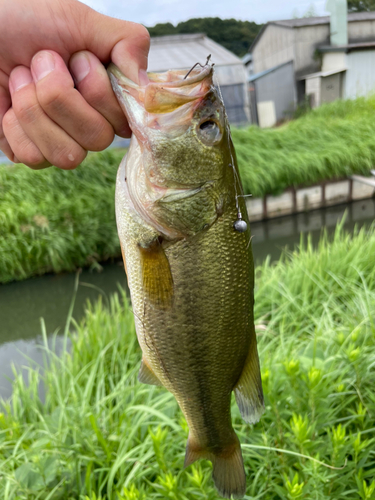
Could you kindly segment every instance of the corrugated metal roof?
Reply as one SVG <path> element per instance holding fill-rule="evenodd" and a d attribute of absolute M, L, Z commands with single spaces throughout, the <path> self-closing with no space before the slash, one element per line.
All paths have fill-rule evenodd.
<path fill-rule="evenodd" d="M 243 65 L 241 59 L 231 52 L 215 42 L 203 34 L 183 34 L 181 35 L 175 35 L 159 37 L 152 37 L 149 58 L 148 71 L 157 72 L 172 69 L 183 69 L 192 67 L 197 62 L 204 64 L 209 54 L 211 54 L 211 60 L 216 66 Z"/>
<path fill-rule="evenodd" d="M 319 17 L 313 17 L 293 19 L 282 20 L 270 21 L 268 24 L 280 26 L 288 28 L 296 28 L 306 26 L 319 25 L 324 24 L 328 24 L 330 17 L 328 16 L 321 16 Z"/>
<path fill-rule="evenodd" d="M 330 20 L 330 16 L 321 16 L 317 17 L 312 17 L 293 19 L 283 20 L 271 21 L 267 24 L 275 24 L 281 26 L 292 28 L 296 28 L 306 26 L 316 25 L 323 24 L 328 24 Z M 348 13 L 348 22 L 362 21 L 371 20 L 375 20 L 375 12 L 361 12 L 357 13 Z"/>
<path fill-rule="evenodd" d="M 313 17 L 293 19 L 271 21 L 265 24 L 260 31 L 253 42 L 249 50 L 250 54 L 263 34 L 266 28 L 270 25 L 275 25 L 286 28 L 291 29 L 309 26 L 329 24 L 330 20 L 330 16 L 322 16 L 318 17 Z M 361 12 L 357 13 L 348 13 L 348 22 L 358 22 L 371 20 L 375 20 L 375 12 Z"/>

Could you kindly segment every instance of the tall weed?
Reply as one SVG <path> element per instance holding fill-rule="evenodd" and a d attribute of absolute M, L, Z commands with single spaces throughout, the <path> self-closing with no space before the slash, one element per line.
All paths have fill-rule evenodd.
<path fill-rule="evenodd" d="M 324 236 L 318 249 L 314 250 L 309 242 L 302 242 L 300 251 L 285 255 L 281 261 L 272 265 L 268 262 L 257 268 L 255 317 L 267 410 L 258 425 L 250 426 L 244 423 L 234 402 L 232 409 L 233 422 L 242 444 L 248 483 L 246 499 L 372 499 L 374 494 L 375 460 L 375 398 L 373 389 L 375 372 L 375 272 L 373 262 L 375 247 L 375 227 L 349 236 L 339 227 L 332 243 Z M 211 465 L 203 460 L 184 470 L 183 465 L 188 428 L 173 397 L 163 389 L 140 384 L 136 379 L 141 355 L 136 339 L 131 309 L 124 294 L 112 296 L 109 309 L 100 302 L 88 306 L 85 319 L 70 336 L 72 343 L 71 353 L 58 358 L 44 345 L 49 362 L 43 377 L 34 369 L 30 369 L 28 386 L 20 376 L 15 380 L 12 400 L 4 403 L 0 421 L 0 496 L 6 500 L 64 499 L 69 500 L 218 499 L 210 477 Z M 46 389 L 45 402 L 38 397 L 38 386 L 43 379 Z"/>

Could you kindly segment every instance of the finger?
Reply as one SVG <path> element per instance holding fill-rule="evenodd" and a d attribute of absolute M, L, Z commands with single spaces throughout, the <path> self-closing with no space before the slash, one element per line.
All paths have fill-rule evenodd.
<path fill-rule="evenodd" d="M 11 92 L 12 104 L 15 115 L 18 120 L 20 125 L 25 133 L 34 144 L 38 147 L 44 158 L 52 164 L 63 169 L 72 169 L 79 165 L 85 157 L 87 152 L 60 127 L 45 114 L 38 101 L 35 87 L 30 70 L 23 66 L 19 66 L 11 72 L 10 76 L 9 87 Z M 10 136 L 7 136 L 9 142 L 11 140 Z"/>
<path fill-rule="evenodd" d="M 34 169 L 40 169 L 50 166 L 37 146 L 31 141 L 22 128 L 12 108 L 5 113 L 3 120 L 4 132 L 9 139 L 9 144 L 13 153 L 15 156 L 14 162 L 18 163 L 20 162 Z"/>
<path fill-rule="evenodd" d="M 102 115 L 104 116 L 114 129 L 117 135 L 124 137 L 130 137 L 131 133 L 124 114 L 120 107 L 112 89 L 106 70 L 98 58 L 93 54 L 87 51 L 75 53 L 70 60 L 69 65 L 70 70 L 73 75 L 77 88 L 87 102 Z"/>
<path fill-rule="evenodd" d="M 150 36 L 146 28 L 139 24 L 112 18 L 98 13 L 90 9 L 85 14 L 85 19 L 82 23 L 82 30 L 85 30 L 84 37 L 86 44 L 86 49 L 97 55 L 101 61 L 107 63 L 111 60 L 117 65 L 124 75 L 137 83 L 144 83 L 139 80 L 147 78 L 146 72 L 147 66 L 147 61 L 150 44 Z M 91 28 L 95 25 L 95 31 Z"/>
<path fill-rule="evenodd" d="M 8 77 L 5 73 L 0 70 L 0 150 L 12 161 L 14 161 L 14 154 L 9 144 L 4 135 L 2 122 L 5 114 L 11 106 L 11 102 L 8 87 Z"/>
<path fill-rule="evenodd" d="M 86 150 L 97 151 L 103 150 L 109 146 L 113 140 L 114 136 L 113 128 L 106 118 L 89 104 L 74 86 L 73 80 L 62 58 L 54 51 L 41 51 L 34 56 L 31 65 L 31 71 L 35 84 L 37 99 L 45 114 L 65 131 L 71 137 Z"/>
<path fill-rule="evenodd" d="M 143 85 L 148 83 L 147 71 L 148 55 L 150 44 L 150 36 L 147 30 L 144 26 L 133 23 L 129 23 L 126 37 L 119 41 L 114 47 L 111 53 L 111 59 L 119 68 L 123 73 L 126 76 L 135 82 Z"/>

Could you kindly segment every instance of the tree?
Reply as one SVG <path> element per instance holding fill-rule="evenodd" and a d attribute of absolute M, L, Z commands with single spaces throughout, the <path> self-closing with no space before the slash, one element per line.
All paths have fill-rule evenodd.
<path fill-rule="evenodd" d="M 318 16 L 317 15 L 316 9 L 314 4 L 312 3 L 303 16 L 305 18 L 314 17 Z"/>
<path fill-rule="evenodd" d="M 246 21 L 240 21 L 233 19 L 221 19 L 217 17 L 213 18 L 194 18 L 184 22 L 181 22 L 175 26 L 170 23 L 160 23 L 152 27 L 148 28 L 151 36 L 157 36 L 181 34 L 203 33 L 216 42 L 220 44 L 240 57 L 246 54 L 255 38 L 263 25 L 254 22 Z"/>
<path fill-rule="evenodd" d="M 348 12 L 352 12 L 375 11 L 375 0 L 348 0 Z"/>
<path fill-rule="evenodd" d="M 317 15 L 316 9 L 314 3 L 311 3 L 309 7 L 306 11 L 301 17 L 299 14 L 299 12 L 297 8 L 296 7 L 293 11 L 292 18 L 295 19 L 303 18 L 316 17 Z"/>

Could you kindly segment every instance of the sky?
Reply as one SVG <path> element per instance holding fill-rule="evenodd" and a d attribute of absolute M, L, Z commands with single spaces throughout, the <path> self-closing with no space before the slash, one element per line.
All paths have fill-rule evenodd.
<path fill-rule="evenodd" d="M 302 16 L 313 5 L 316 15 L 327 15 L 325 8 L 326 0 L 307 1 L 303 0 L 80 0 L 103 14 L 140 23 L 150 27 L 158 23 L 170 22 L 174 24 L 195 17 L 210 17 L 233 18 L 240 20 L 246 20 L 264 23 L 271 20 L 288 19 L 296 16 Z"/>

